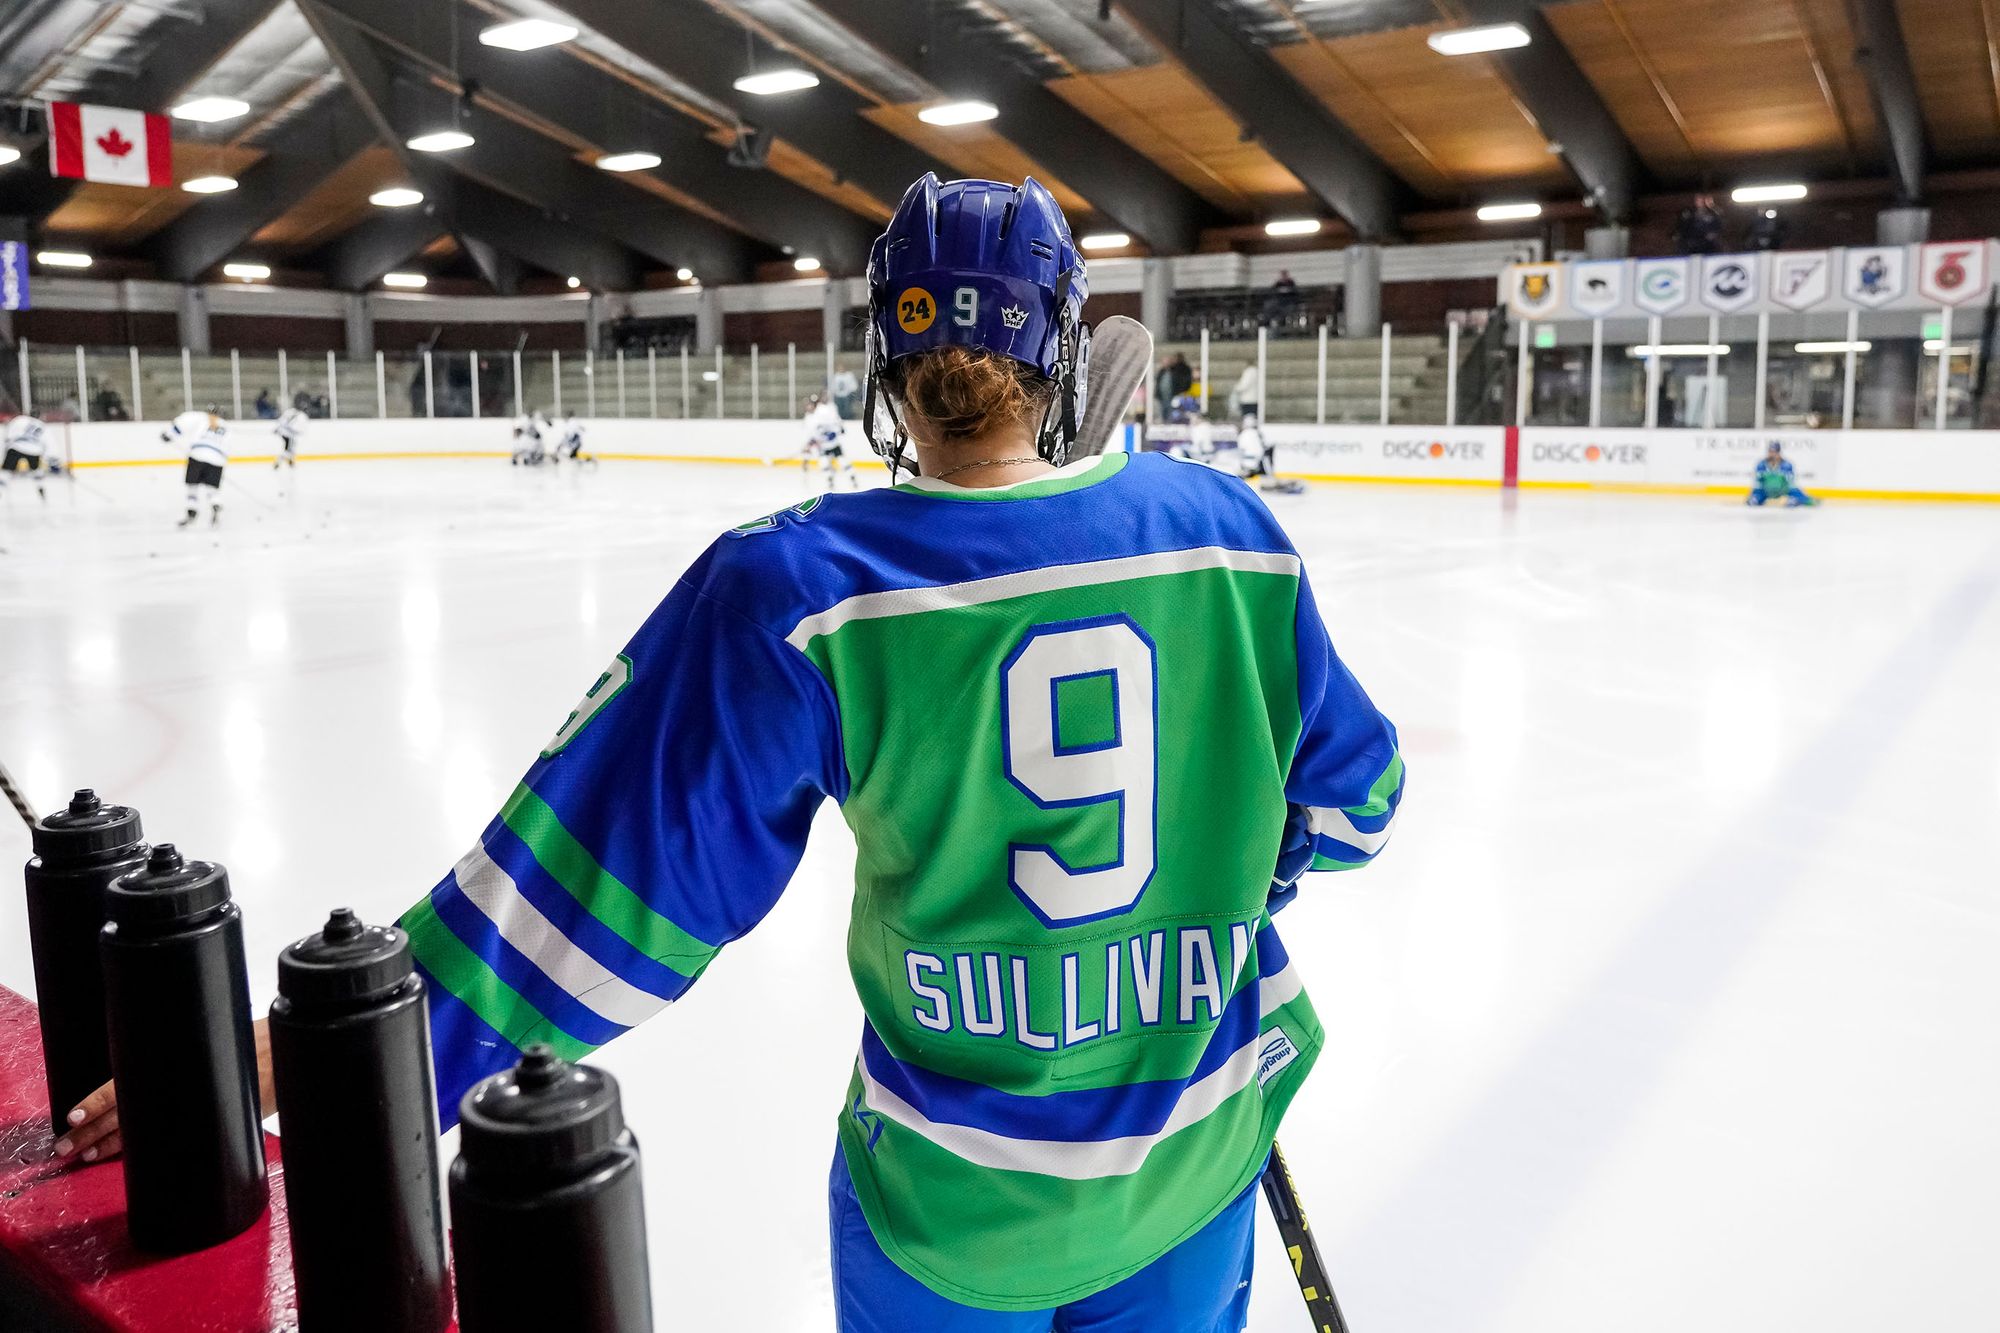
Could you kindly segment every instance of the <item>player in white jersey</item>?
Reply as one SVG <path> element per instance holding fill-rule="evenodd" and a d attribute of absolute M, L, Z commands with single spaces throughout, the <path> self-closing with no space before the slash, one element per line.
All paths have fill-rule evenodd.
<path fill-rule="evenodd" d="M 219 493 L 227 460 L 225 424 L 212 407 L 208 410 L 184 412 L 176 416 L 161 437 L 162 441 L 186 448 L 187 458 L 184 479 L 186 490 L 186 513 L 179 526 L 187 526 L 196 522 L 205 490 L 213 525 L 219 524 L 221 507 Z"/>
<path fill-rule="evenodd" d="M 837 467 L 853 489 L 861 488 L 854 466 L 844 457 L 844 424 L 836 407 L 817 393 L 807 398 L 803 423 L 807 431 L 802 460 L 802 471 L 809 473 L 816 458 L 829 491 L 836 489 L 835 471 Z"/>
<path fill-rule="evenodd" d="M 19 471 L 25 471 L 34 482 L 38 494 L 46 502 L 45 476 L 47 471 L 45 430 L 44 423 L 33 415 L 21 414 L 6 422 L 4 462 L 0 462 L 0 495 L 4 495 L 9 479 Z"/>
<path fill-rule="evenodd" d="M 544 433 L 547 423 L 539 413 L 529 412 L 517 417 L 513 426 L 514 447 L 510 462 L 517 466 L 540 466 L 546 459 Z"/>
<path fill-rule="evenodd" d="M 1237 448 L 1240 460 L 1241 474 L 1246 481 L 1256 482 L 1265 493 L 1298 494 L 1305 490 L 1304 484 L 1294 480 L 1281 480 L 1275 472 L 1275 447 L 1266 440 L 1256 414 L 1245 414 L 1237 434 Z"/>
<path fill-rule="evenodd" d="M 297 443 L 305 432 L 308 418 L 304 411 L 294 405 L 278 417 L 273 429 L 280 439 L 280 452 L 273 464 L 274 470 L 280 467 L 295 467 Z"/>
<path fill-rule="evenodd" d="M 592 456 L 583 452 L 583 442 L 586 429 L 581 420 L 572 412 L 566 415 L 559 429 L 557 443 L 551 460 L 558 463 L 567 460 L 594 464 L 597 460 Z"/>

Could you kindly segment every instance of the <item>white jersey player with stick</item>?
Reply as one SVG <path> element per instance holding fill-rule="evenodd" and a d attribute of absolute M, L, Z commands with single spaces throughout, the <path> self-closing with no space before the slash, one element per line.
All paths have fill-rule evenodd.
<path fill-rule="evenodd" d="M 835 471 L 837 467 L 853 489 L 860 489 L 858 476 L 852 464 L 844 457 L 844 423 L 836 407 L 821 395 L 815 394 L 807 398 L 803 423 L 808 434 L 803 448 L 802 471 L 809 473 L 816 458 L 830 492 L 836 488 Z"/>
<path fill-rule="evenodd" d="M 221 417 L 212 408 L 206 411 L 188 411 L 176 416 L 161 437 L 164 442 L 180 445 L 186 450 L 187 460 L 184 476 L 186 491 L 186 513 L 179 525 L 185 527 L 195 522 L 204 497 L 209 505 L 212 525 L 219 525 L 221 507 L 219 492 L 227 459 L 225 426 Z"/>
<path fill-rule="evenodd" d="M 6 423 L 4 434 L 5 442 L 4 462 L 0 462 L 0 496 L 4 494 L 9 481 L 16 472 L 25 471 L 33 481 L 39 496 L 46 502 L 45 478 L 47 467 L 47 449 L 44 423 L 33 415 L 22 414 L 14 417 Z"/>
<path fill-rule="evenodd" d="M 280 451 L 273 463 L 274 470 L 281 467 L 296 467 L 296 447 L 306 430 L 308 418 L 304 411 L 295 406 L 286 410 L 277 420 L 273 428 L 280 440 Z"/>

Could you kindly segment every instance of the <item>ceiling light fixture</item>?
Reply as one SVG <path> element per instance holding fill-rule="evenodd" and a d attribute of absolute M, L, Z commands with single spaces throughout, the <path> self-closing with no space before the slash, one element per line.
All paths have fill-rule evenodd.
<path fill-rule="evenodd" d="M 572 40 L 578 36 L 578 29 L 570 25 L 538 18 L 526 18 L 490 26 L 480 31 L 478 40 L 484 45 L 519 52 L 528 51 L 558 44 Z"/>
<path fill-rule="evenodd" d="M 173 118 L 200 123 L 216 123 L 241 117 L 250 111 L 248 102 L 233 98 L 214 96 L 207 96 L 193 99 L 173 107 L 170 114 Z"/>
<path fill-rule="evenodd" d="M 660 166 L 662 159 L 658 154 L 645 151 L 631 151 L 602 156 L 596 160 L 595 165 L 605 171 L 619 173 L 651 169 Z"/>
<path fill-rule="evenodd" d="M 369 195 L 369 202 L 374 206 L 386 208 L 399 208 L 412 206 L 423 202 L 425 195 L 415 188 L 398 186 L 383 189 Z"/>
<path fill-rule="evenodd" d="M 1655 345 L 1639 344 L 1627 348 L 1628 356 L 1637 359 L 1653 356 L 1665 357 L 1726 356 L 1731 349 L 1726 345 L 1696 344 L 1665 344 Z"/>
<path fill-rule="evenodd" d="M 817 257 L 803 256 L 793 260 L 793 266 L 796 271 L 803 272 L 815 272 L 821 268 L 821 262 Z"/>
<path fill-rule="evenodd" d="M 572 290 L 579 289 L 582 285 L 579 277 L 571 276 L 566 279 L 566 286 Z"/>
<path fill-rule="evenodd" d="M 1794 345 L 1794 351 L 1801 354 L 1844 354 L 1849 352 L 1864 353 L 1873 349 L 1872 341 L 1866 340 L 1848 341 L 1811 341 L 1799 342 Z"/>
<path fill-rule="evenodd" d="M 1267 222 L 1264 227 L 1266 235 L 1274 237 L 1299 236 L 1316 234 L 1321 230 L 1322 222 L 1314 218 L 1301 218 L 1299 219 L 1281 219 Z"/>
<path fill-rule="evenodd" d="M 817 87 L 820 81 L 816 74 L 801 68 L 783 68 L 745 75 L 736 79 L 732 86 L 738 91 L 752 95 L 767 96 Z"/>
<path fill-rule="evenodd" d="M 231 177 L 214 175 L 191 178 L 183 182 L 181 188 L 186 192 L 198 194 L 214 194 L 227 192 L 238 188 L 238 181 Z"/>
<path fill-rule="evenodd" d="M 1432 50 L 1447 56 L 1469 55 L 1523 47 L 1531 43 L 1531 36 L 1520 23 L 1508 22 L 1498 24 L 1435 32 L 1425 39 Z"/>
<path fill-rule="evenodd" d="M 19 160 L 22 155 L 19 149 L 10 145 L 0 144 L 0 166 L 7 165 Z"/>
<path fill-rule="evenodd" d="M 1784 183 L 1778 184 L 1738 187 L 1731 192 L 1732 201 L 1738 203 L 1757 203 L 1795 201 L 1807 198 L 1808 188 L 1804 183 Z"/>
<path fill-rule="evenodd" d="M 1101 250 L 1122 248 L 1131 244 L 1131 237 L 1127 232 L 1086 234 L 1078 243 L 1083 250 Z"/>
<path fill-rule="evenodd" d="M 381 281 L 384 286 L 405 289 L 420 289 L 427 286 L 428 280 L 426 275 L 417 273 L 391 272 L 383 275 Z"/>
<path fill-rule="evenodd" d="M 998 114 L 998 109 L 990 103 L 976 100 L 964 100 L 938 104 L 919 111 L 917 116 L 922 122 L 937 126 L 955 126 L 994 120 Z"/>
<path fill-rule="evenodd" d="M 78 252 L 44 250 L 37 253 L 36 259 L 39 264 L 50 267 L 84 269 L 91 267 L 93 260 L 90 255 Z"/>
<path fill-rule="evenodd" d="M 272 270 L 267 265 L 247 262 L 234 262 L 223 265 L 224 276 L 247 281 L 261 281 L 270 278 Z"/>
<path fill-rule="evenodd" d="M 444 129 L 419 135 L 408 140 L 406 146 L 412 150 L 430 153 L 441 153 L 459 150 L 472 145 L 476 142 L 472 135 L 457 129 Z"/>
<path fill-rule="evenodd" d="M 683 282 L 691 281 L 694 277 L 694 273 L 690 268 L 682 267 L 676 270 L 676 278 Z"/>
<path fill-rule="evenodd" d="M 1476 217 L 1481 221 L 1490 222 L 1525 220 L 1539 217 L 1543 211 L 1541 204 L 1534 202 L 1497 204 L 1483 206 L 1477 209 Z"/>

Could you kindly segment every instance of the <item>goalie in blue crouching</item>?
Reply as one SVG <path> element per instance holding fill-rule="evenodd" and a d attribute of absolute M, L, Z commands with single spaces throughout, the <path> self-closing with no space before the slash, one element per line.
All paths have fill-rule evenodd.
<path fill-rule="evenodd" d="M 1819 503 L 1797 486 L 1793 464 L 1783 457 L 1780 442 L 1773 440 L 1769 445 L 1766 455 L 1758 462 L 1751 490 L 1746 500 L 1747 504 L 1759 507 L 1772 500 L 1783 499 L 1789 507 L 1811 506 Z"/>

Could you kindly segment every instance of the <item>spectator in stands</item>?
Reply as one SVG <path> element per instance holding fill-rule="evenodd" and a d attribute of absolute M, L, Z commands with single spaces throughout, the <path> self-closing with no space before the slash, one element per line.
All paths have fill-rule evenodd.
<path fill-rule="evenodd" d="M 1169 357 L 1166 371 L 1169 391 L 1167 402 L 1170 411 L 1172 400 L 1189 392 L 1194 380 L 1194 371 L 1184 355 L 1176 352 Z"/>
<path fill-rule="evenodd" d="M 255 416 L 260 419 L 275 419 L 278 415 L 277 405 L 269 387 L 265 387 L 260 390 L 254 404 Z"/>
<path fill-rule="evenodd" d="M 832 376 L 831 387 L 836 410 L 843 419 L 858 419 L 861 405 L 861 386 L 855 373 L 849 369 L 841 369 Z"/>
<path fill-rule="evenodd" d="M 1692 203 L 1679 214 L 1674 229 L 1674 244 L 1677 253 L 1685 255 L 1712 254 L 1720 251 L 1723 222 L 1712 194 L 1702 193 L 1696 195 Z"/>
<path fill-rule="evenodd" d="M 1162 355 L 1159 359 L 1153 383 L 1154 417 L 1158 420 L 1166 420 L 1170 413 L 1170 403 L 1173 396 L 1171 385 L 1171 355 Z"/>
<path fill-rule="evenodd" d="M 1753 221 L 1748 235 L 1747 248 L 1760 251 L 1773 251 L 1782 249 L 1789 233 L 1789 226 L 1774 208 L 1761 211 Z"/>
<path fill-rule="evenodd" d="M 1230 406 L 1232 415 L 1239 419 L 1247 415 L 1262 416 L 1262 379 L 1257 365 L 1252 362 L 1244 365 L 1230 395 Z"/>
<path fill-rule="evenodd" d="M 1300 301 L 1298 285 L 1288 270 L 1282 270 L 1271 286 L 1263 304 L 1262 321 L 1265 325 L 1276 326 L 1286 323 L 1298 308 Z"/>

